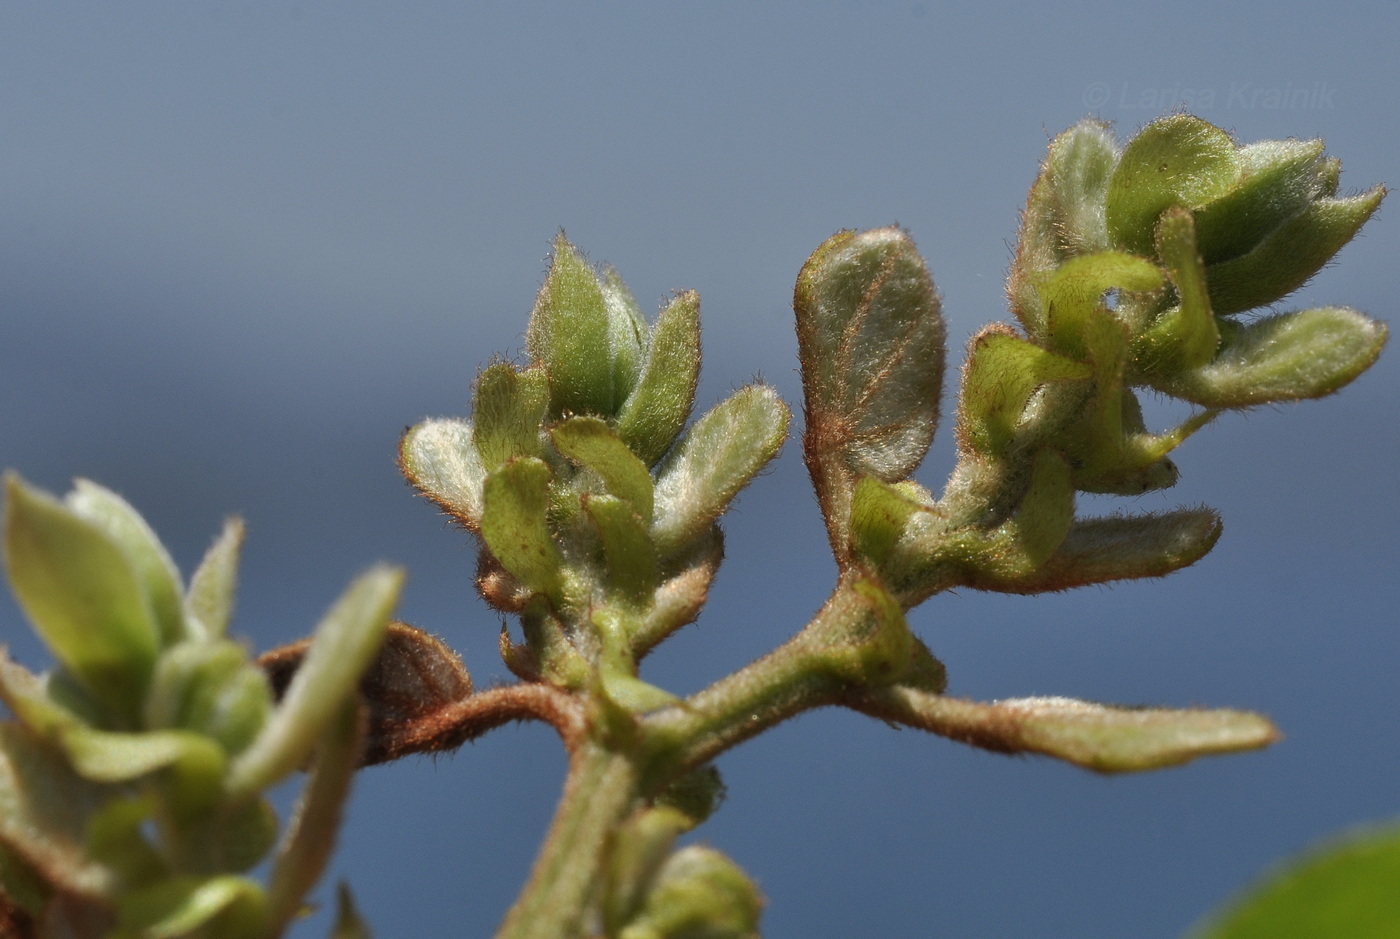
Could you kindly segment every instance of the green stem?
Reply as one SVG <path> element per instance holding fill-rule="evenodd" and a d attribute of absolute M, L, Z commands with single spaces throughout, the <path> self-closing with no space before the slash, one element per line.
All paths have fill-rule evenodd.
<path fill-rule="evenodd" d="M 632 757 L 608 749 L 593 740 L 581 743 L 571 757 L 569 774 L 562 799 L 528 882 L 497 933 L 497 939 L 571 939 L 584 934 L 584 918 L 601 876 L 608 836 L 633 808 L 638 796 L 638 773 Z"/>

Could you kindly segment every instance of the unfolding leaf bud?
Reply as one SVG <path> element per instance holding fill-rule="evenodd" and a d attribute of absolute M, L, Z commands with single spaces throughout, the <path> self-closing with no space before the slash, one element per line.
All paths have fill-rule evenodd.
<path fill-rule="evenodd" d="M 192 730 L 214 738 L 231 755 L 239 753 L 255 738 L 271 712 L 272 696 L 264 673 L 249 661 L 247 652 L 235 642 L 185 642 L 166 651 L 158 663 L 145 706 L 146 726 L 150 729 L 168 728 Z"/>
<path fill-rule="evenodd" d="M 688 846 L 673 854 L 660 869 L 655 884 L 637 916 L 620 931 L 618 939 L 681 939 L 703 936 L 707 939 L 756 939 L 763 900 L 756 887 L 740 868 L 720 852 L 701 846 Z"/>

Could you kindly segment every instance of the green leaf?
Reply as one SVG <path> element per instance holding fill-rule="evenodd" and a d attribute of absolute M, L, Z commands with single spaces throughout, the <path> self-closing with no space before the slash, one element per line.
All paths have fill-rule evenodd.
<path fill-rule="evenodd" d="M 1400 882 L 1400 826 L 1392 823 L 1355 830 L 1304 853 L 1276 869 L 1220 913 L 1190 932 L 1191 939 L 1311 939 L 1328 936 L 1349 939 L 1391 939 L 1400 934 L 1400 904 L 1397 900 L 1397 886 Z"/>
<path fill-rule="evenodd" d="M 1325 191 L 1323 144 L 1321 140 L 1264 141 L 1239 148 L 1237 155 L 1241 168 L 1241 178 L 1233 189 L 1219 198 L 1196 209 L 1194 213 L 1201 256 L 1208 265 L 1240 256 L 1255 247 L 1266 235 L 1320 196 L 1331 195 Z"/>
<path fill-rule="evenodd" d="M 166 646 L 189 636 L 184 615 L 183 590 L 178 571 L 172 559 L 154 532 L 136 510 L 116 493 L 88 480 L 78 478 L 64 502 L 74 513 L 99 527 L 126 552 L 138 576 L 143 583 L 159 630 L 162 644 Z"/>
<path fill-rule="evenodd" d="M 699 295 L 691 290 L 678 295 L 660 313 L 647 350 L 646 361 L 636 385 L 618 414 L 616 429 L 618 436 L 649 466 L 654 466 L 666 452 L 682 429 L 691 412 L 700 368 Z"/>
<path fill-rule="evenodd" d="M 1027 425 L 1026 410 L 1034 392 L 1050 383 L 1084 381 L 1093 376 L 1091 365 L 1057 355 L 1014 334 L 1007 327 L 994 325 L 985 328 L 972 340 L 964 376 L 959 416 L 958 437 L 962 449 L 1002 457 Z"/>
<path fill-rule="evenodd" d="M 409 429 L 401 439 L 399 462 L 402 473 L 413 486 L 469 530 L 478 532 L 481 522 L 483 491 L 487 471 L 478 453 L 472 424 L 468 421 L 452 419 L 436 419 L 423 422 Z"/>
<path fill-rule="evenodd" d="M 507 463 L 488 477 L 485 488 L 482 536 L 491 552 L 502 565 L 530 589 L 556 600 L 561 599 L 563 558 L 552 536 L 548 522 L 550 469 L 541 459 L 521 458 Z"/>
<path fill-rule="evenodd" d="M 885 483 L 873 477 L 866 476 L 860 479 L 853 494 L 851 517 L 852 544 L 856 555 L 872 562 L 878 570 L 893 554 L 911 516 L 928 507 L 898 484 Z"/>
<path fill-rule="evenodd" d="M 145 839 L 143 827 L 156 811 L 156 802 L 150 795 L 138 797 L 112 799 L 92 816 L 86 827 L 87 850 L 92 858 L 118 872 L 127 887 L 146 885 L 171 873 L 168 865 L 157 850 Z"/>
<path fill-rule="evenodd" d="M 641 810 L 625 822 L 616 833 L 614 846 L 610 854 L 603 889 L 602 914 L 606 933 L 613 936 L 637 914 L 654 884 L 658 872 L 671 853 L 676 837 L 694 826 L 691 819 L 678 809 L 666 805 Z"/>
<path fill-rule="evenodd" d="M 548 379 L 540 368 L 518 370 L 507 362 L 498 362 L 486 368 L 477 379 L 473 411 L 473 439 L 483 467 L 491 471 L 513 458 L 522 456 L 539 457 L 542 451 L 539 433 L 549 405 Z"/>
<path fill-rule="evenodd" d="M 659 569 L 655 548 L 646 525 L 630 503 L 618 498 L 604 495 L 585 496 L 584 509 L 599 532 L 606 556 L 609 585 L 632 605 L 639 606 L 650 600 L 659 582 Z"/>
<path fill-rule="evenodd" d="M 1376 210 L 1385 194 L 1385 188 L 1378 186 L 1363 194 L 1345 199 L 1320 199 L 1278 226 L 1249 253 L 1207 267 L 1211 303 L 1216 313 L 1227 316 L 1276 302 L 1299 288 L 1323 267 L 1357 232 Z"/>
<path fill-rule="evenodd" d="M 1163 283 L 1162 273 L 1152 262 L 1116 250 L 1089 255 L 1078 256 L 1067 261 L 1041 283 L 1039 290 L 1046 312 L 1048 345 L 1053 351 L 1078 361 L 1090 360 L 1094 328 L 1113 318 L 1103 303 L 1104 294 L 1110 290 L 1149 291 L 1158 289 Z"/>
<path fill-rule="evenodd" d="M 603 286 L 595 272 L 561 234 L 555 241 L 553 263 L 538 296 L 530 320 L 525 343 L 534 363 L 542 365 L 549 377 L 552 416 L 574 414 L 614 415 L 632 388 L 639 354 L 635 323 L 626 302 L 620 302 L 615 290 L 610 290 L 611 302 L 605 297 Z"/>
<path fill-rule="evenodd" d="M 57 751 L 14 723 L 0 723 L 0 843 L 40 874 L 47 884 L 90 898 L 110 896 L 118 886 L 118 872 L 94 858 L 87 849 L 87 830 L 92 818 L 113 794 L 111 787 L 97 785 L 74 774 Z"/>
<path fill-rule="evenodd" d="M 306 656 L 276 710 L 254 742 L 235 759 L 224 789 L 231 798 L 250 796 L 302 766 L 347 698 L 355 693 L 356 685 L 382 644 L 389 617 L 402 588 L 404 573 L 399 569 L 380 564 L 355 580 L 319 623 Z"/>
<path fill-rule="evenodd" d="M 1244 325 L 1227 324 L 1219 353 L 1211 363 L 1176 376 L 1160 387 L 1179 397 L 1213 408 L 1241 408 L 1270 402 L 1321 397 L 1339 390 L 1366 370 L 1376 360 L 1388 337 L 1387 326 L 1346 307 L 1327 307 L 1268 316 Z"/>
<path fill-rule="evenodd" d="M 639 305 L 618 272 L 609 265 L 605 265 L 600 284 L 609 324 L 610 346 L 612 352 L 619 399 L 624 400 L 633 391 L 642 368 L 648 332 L 646 322 Z"/>
<path fill-rule="evenodd" d="M 921 462 L 933 436 L 938 416 L 944 358 L 945 330 L 933 282 L 910 237 L 895 227 L 857 233 L 841 232 L 815 250 L 799 274 L 794 302 L 809 426 L 805 443 L 809 460 L 841 460 L 853 476 L 870 475 L 887 482 L 902 480 Z"/>
<path fill-rule="evenodd" d="M 605 421 L 594 417 L 574 417 L 566 420 L 552 428 L 551 435 L 556 448 L 566 458 L 595 473 L 601 478 L 608 493 L 626 501 L 645 522 L 650 523 L 653 511 L 653 482 L 646 464 L 634 454 Z"/>
<path fill-rule="evenodd" d="M 228 518 L 220 534 L 208 550 L 191 579 L 185 602 L 187 616 L 202 625 L 208 639 L 225 635 L 233 613 L 240 553 L 245 531 L 242 521 L 236 518 Z"/>
<path fill-rule="evenodd" d="M 905 687 L 896 686 L 871 692 L 871 699 L 858 708 L 875 716 L 904 723 L 972 745 L 1004 753 L 1038 753 L 1103 773 L 1146 771 L 1186 763 L 1198 757 L 1258 749 L 1277 741 L 1279 733 L 1267 719 L 1254 713 L 1226 710 L 1126 708 L 1057 697 L 1007 699 L 991 703 L 974 702 Z"/>
<path fill-rule="evenodd" d="M 1133 363 L 1140 369 L 1151 373 L 1170 375 L 1185 369 L 1203 366 L 1213 359 L 1219 346 L 1220 336 L 1209 301 L 1204 268 L 1198 253 L 1192 214 L 1182 209 L 1171 208 L 1162 215 L 1157 232 L 1157 252 L 1169 272 L 1176 290 L 1177 304 L 1166 311 L 1146 330 L 1132 338 Z"/>
<path fill-rule="evenodd" d="M 117 721 L 135 727 L 159 643 L 159 632 L 144 583 L 127 554 L 100 526 L 83 518 L 47 494 L 29 487 L 14 474 L 6 476 L 5 560 L 15 595 L 36 629 L 65 668 L 110 709 Z"/>
<path fill-rule="evenodd" d="M 1016 257 L 1007 286 L 1013 311 L 1029 334 L 1042 337 L 1045 329 L 1044 307 L 1035 284 L 1046 274 L 1070 257 L 1104 251 L 1109 247 L 1103 208 L 1111 175 L 1119 157 L 1116 143 L 1106 124 L 1085 119 L 1055 138 L 1050 145 L 1038 177 L 1031 190 L 1023 217 Z"/>
<path fill-rule="evenodd" d="M 124 928 L 138 930 L 142 939 L 180 939 L 203 927 L 213 927 L 217 922 L 220 936 L 253 938 L 264 934 L 266 918 L 266 899 L 261 887 L 255 882 L 241 876 L 223 875 L 204 879 L 192 876 L 175 877 L 150 887 L 125 893 L 119 900 L 120 923 Z"/>
<path fill-rule="evenodd" d="M 269 881 L 268 898 L 270 935 L 278 935 L 300 912 L 306 895 L 319 879 L 332 852 L 358 760 L 363 731 L 357 700 L 347 699 L 330 722 L 318 751 L 296 811 L 273 865 Z"/>
<path fill-rule="evenodd" d="M 147 728 L 172 728 L 192 730 L 213 738 L 231 755 L 235 755 L 247 747 L 262 729 L 272 710 L 272 697 L 264 672 L 249 660 L 246 650 L 238 644 L 226 640 L 214 642 L 186 642 L 170 649 L 160 658 L 144 709 Z"/>
<path fill-rule="evenodd" d="M 752 939 L 756 936 L 763 902 L 760 892 L 739 867 L 721 853 L 707 847 L 692 845 L 681 849 L 670 856 L 657 874 L 655 885 L 645 900 L 638 916 L 618 933 L 619 939 Z"/>
<path fill-rule="evenodd" d="M 1235 144 L 1225 131 L 1190 115 L 1173 115 L 1150 123 L 1126 145 L 1109 184 L 1106 203 L 1107 227 L 1112 243 L 1136 254 L 1150 255 L 1158 217 L 1171 206 L 1194 208 L 1215 200 L 1234 188 L 1241 173 Z"/>
<path fill-rule="evenodd" d="M 740 390 L 709 411 L 686 432 L 658 470 L 652 536 L 663 558 L 703 536 L 741 489 L 777 454 L 785 436 L 790 414 L 773 389 L 764 385 L 752 385 Z"/>

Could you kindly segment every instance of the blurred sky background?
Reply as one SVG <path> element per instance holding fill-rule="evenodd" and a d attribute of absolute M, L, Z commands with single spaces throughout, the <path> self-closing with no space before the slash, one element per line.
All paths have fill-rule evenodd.
<path fill-rule="evenodd" d="M 475 370 L 495 352 L 516 355 L 552 237 L 560 227 L 596 261 L 615 264 L 649 312 L 677 287 L 703 294 L 703 408 L 759 373 L 800 404 L 789 296 L 801 262 L 833 230 L 901 223 L 917 239 L 943 294 L 954 363 L 977 325 L 1006 316 L 1002 285 L 1021 205 L 1049 137 L 1088 114 L 1114 121 L 1121 135 L 1181 105 L 1246 140 L 1320 136 L 1344 163 L 1343 190 L 1400 182 L 1400 1 L 1313 4 L 679 3 L 9 2 L 0 12 L 0 463 L 55 491 L 80 474 L 117 489 L 144 512 L 188 573 L 228 512 L 249 522 L 236 630 L 261 649 L 302 636 L 355 573 L 382 557 L 411 570 L 400 614 L 461 650 L 479 685 L 508 678 L 495 653 L 499 620 L 473 597 L 474 547 L 401 482 L 393 462 L 398 433 L 421 417 L 465 413 Z M 1177 451 L 1183 479 L 1175 490 L 1134 500 L 1083 500 L 1081 511 L 1148 510 L 1205 502 L 1224 513 L 1225 536 L 1206 561 L 1169 579 L 1035 598 L 948 594 L 916 610 L 913 626 L 949 667 L 952 693 L 983 699 L 1054 693 L 1114 702 L 1247 707 L 1271 713 L 1287 736 L 1275 749 L 1138 777 L 1102 778 L 1046 760 L 1005 758 L 837 711 L 809 715 L 721 758 L 730 798 L 699 836 L 735 857 L 766 893 L 768 937 L 901 936 L 1170 939 L 1276 858 L 1343 827 L 1400 814 L 1397 435 L 1400 352 L 1394 349 L 1340 397 L 1223 418 Z M 361 774 L 339 857 L 318 896 L 346 877 L 378 936 L 488 936 L 522 882 L 558 795 L 564 760 L 550 730 L 520 725 L 439 759 L 416 758 Z M 823 602 L 835 572 L 794 439 L 728 519 L 728 555 L 706 616 L 649 659 L 644 678 L 687 693 L 782 642 Z M 1341 304 L 1393 318 L 1400 222 L 1388 205 L 1336 262 L 1283 306 Z M 45 663 L 12 601 L 3 600 L 0 634 L 26 665 Z M 953 461 L 948 422 L 919 478 L 937 489 Z M 294 934 L 325 935 L 324 913 Z"/>

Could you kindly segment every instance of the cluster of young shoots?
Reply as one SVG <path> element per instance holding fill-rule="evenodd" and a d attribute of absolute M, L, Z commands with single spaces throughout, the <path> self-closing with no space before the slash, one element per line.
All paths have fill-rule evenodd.
<path fill-rule="evenodd" d="M 1008 291 L 1016 323 L 986 326 L 969 345 L 956 408 L 957 465 L 941 495 L 911 480 L 938 427 L 946 335 L 933 282 L 909 235 L 896 228 L 833 235 L 801 267 L 794 300 L 804 393 L 803 449 L 840 573 L 828 601 L 784 646 L 685 699 L 647 681 L 639 668 L 650 650 L 699 615 L 724 553 L 719 520 L 735 496 L 781 449 L 791 414 L 770 386 L 750 384 L 691 421 L 700 363 L 698 295 L 678 293 L 650 324 L 615 271 L 595 271 L 561 235 L 529 321 L 525 364 L 496 360 L 477 376 L 472 418 L 426 420 L 404 434 L 399 455 L 407 479 L 480 541 L 477 583 L 487 603 L 519 620 L 501 633 L 501 655 L 518 683 L 477 692 L 456 654 L 434 637 L 389 619 L 402 576 L 387 567 L 365 574 L 330 611 L 313 639 L 255 658 L 227 636 L 241 529 L 231 521 L 187 585 L 146 523 L 116 494 L 84 480 L 62 501 L 8 477 L 3 547 L 16 597 L 56 659 L 44 676 L 0 661 L 0 695 L 15 718 L 0 726 L 0 935 L 275 938 L 295 919 L 323 869 L 355 767 L 450 748 L 511 719 L 542 719 L 557 729 L 571 757 L 563 798 L 531 877 L 498 936 L 657 939 L 756 936 L 762 899 L 750 879 L 715 848 L 675 843 L 714 810 L 722 787 L 713 761 L 730 747 L 812 707 L 841 706 L 997 751 L 1042 753 L 1102 772 L 1140 771 L 1268 744 L 1277 734 L 1265 717 L 1239 711 L 1123 708 L 1053 697 L 976 702 L 945 696 L 945 667 L 906 624 L 908 609 L 957 586 L 1024 594 L 1165 574 L 1200 559 L 1220 537 L 1220 520 L 1209 508 L 1079 518 L 1076 493 L 1139 494 L 1175 483 L 1171 451 L 1221 412 L 1331 394 L 1369 367 L 1386 341 L 1383 325 L 1343 307 L 1260 314 L 1313 276 L 1375 211 L 1384 190 L 1338 197 L 1339 164 L 1314 140 L 1238 145 L 1221 129 L 1181 114 L 1153 122 L 1121 148 L 1105 126 L 1087 120 L 1054 139 L 1026 207 Z M 1146 428 L 1138 398 L 1145 390 L 1191 403 L 1193 416 L 1166 431 Z M 283 831 L 263 793 L 297 769 L 308 769 L 301 806 Z M 343 890 L 335 936 L 368 935 Z M 272 854 L 265 884 L 247 873 Z"/>

